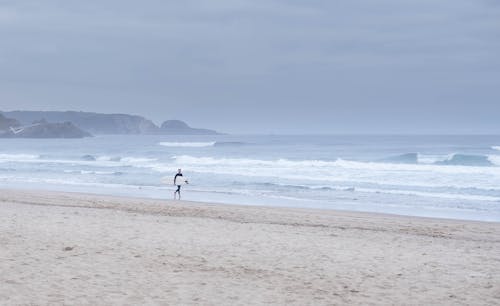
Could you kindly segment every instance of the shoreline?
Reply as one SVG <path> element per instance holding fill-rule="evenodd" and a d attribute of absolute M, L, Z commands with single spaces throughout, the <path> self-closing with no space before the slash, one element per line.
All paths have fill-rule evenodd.
<path fill-rule="evenodd" d="M 210 201 L 200 200 L 196 198 L 192 200 L 175 200 L 159 197 L 158 194 L 132 193 L 133 192 L 117 193 L 107 192 L 103 190 L 91 192 L 85 189 L 79 190 L 78 189 L 65 191 L 55 188 L 29 188 L 17 186 L 0 187 L 0 197 L 2 191 L 7 192 L 21 192 L 45 194 L 64 194 L 88 196 L 117 198 L 142 200 L 152 202 L 172 203 L 181 202 L 189 203 L 192 205 L 217 205 L 233 207 L 244 207 L 267 208 L 272 209 L 274 208 L 296 210 L 333 212 L 335 213 L 362 214 L 399 217 L 408 218 L 416 218 L 446 220 L 453 220 L 461 222 L 477 222 L 496 223 L 500 224 L 500 220 L 494 219 L 486 220 L 482 218 L 472 218 L 460 217 L 460 215 L 445 216 L 435 215 L 409 214 L 394 212 L 373 211 L 360 209 L 334 208 L 318 206 L 308 207 L 283 204 L 276 205 L 277 200 L 261 199 L 270 202 L 274 201 L 273 205 L 262 204 L 249 202 L 232 202 L 228 199 L 219 201 L 220 200 Z M 171 190 L 167 189 L 166 195 Z M 201 197 L 199 194 L 197 197 Z"/>
<path fill-rule="evenodd" d="M 500 223 L 301 208 L 288 208 L 265 206 L 251 206 L 110 196 L 67 192 L 0 189 L 0 241 L 4 247 L 0 249 L 0 283 L 0 304 L 36 304 L 201 304 L 214 305 L 277 304 L 281 305 L 392 304 L 488 305 L 500 302 Z"/>
<path fill-rule="evenodd" d="M 36 205 L 106 209 L 138 212 L 146 214 L 161 214 L 166 212 L 161 210 L 162 207 L 170 208 L 167 215 L 171 216 L 175 216 L 174 209 L 196 209 L 211 208 L 216 212 L 218 207 L 223 211 L 227 209 L 240 210 L 245 211 L 250 214 L 254 211 L 263 210 L 300 213 L 306 213 L 318 215 L 327 215 L 341 217 L 355 217 L 359 218 L 364 217 L 384 219 L 394 219 L 400 221 L 409 221 L 413 219 L 422 221 L 450 223 L 478 223 L 495 224 L 500 226 L 500 221 L 490 221 L 452 218 L 420 216 L 387 213 L 383 212 L 362 211 L 337 209 L 328 208 L 280 206 L 249 204 L 234 204 L 222 202 L 216 202 L 189 200 L 177 200 L 138 196 L 120 195 L 82 192 L 78 191 L 65 191 L 38 189 L 24 189 L 0 188 L 0 202 L 14 201 L 19 204 Z M 79 200 L 78 204 L 70 205 L 55 199 L 60 196 L 64 199 L 73 198 Z M 140 203 L 147 206 L 137 206 L 132 209 L 129 205 L 124 205 L 123 203 L 128 204 L 136 205 Z M 36 201 L 27 200 L 35 196 L 40 199 Z M 40 200 L 43 196 L 49 201 L 44 202 Z M 116 205 L 116 201 L 123 201 L 120 205 Z M 105 200 L 99 204 L 98 200 Z M 199 217 L 208 217 L 206 214 Z M 183 212 L 182 216 L 186 216 Z"/>

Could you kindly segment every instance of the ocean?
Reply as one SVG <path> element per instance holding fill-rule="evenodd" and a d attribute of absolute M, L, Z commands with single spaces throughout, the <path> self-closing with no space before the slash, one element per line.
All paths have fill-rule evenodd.
<path fill-rule="evenodd" d="M 500 222 L 500 136 L 396 136 L 348 135 L 286 136 L 271 135 L 261 136 L 244 135 L 192 136 L 110 136 L 79 139 L 0 139 L 0 187 L 56 190 L 130 196 L 173 199 L 174 185 L 161 183 L 164 177 L 172 178 L 180 167 L 191 184 L 182 187 L 182 199 L 189 200 L 236 204 L 333 209 Z"/>

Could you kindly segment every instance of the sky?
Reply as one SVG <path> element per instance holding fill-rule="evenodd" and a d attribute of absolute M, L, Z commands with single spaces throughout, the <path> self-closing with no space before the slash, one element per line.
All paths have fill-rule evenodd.
<path fill-rule="evenodd" d="M 181 1 L 151 0 L 136 1 L 124 0 L 0 0 L 0 110 L 75 110 L 112 113 L 128 113 L 142 115 L 158 123 L 168 119 L 181 119 L 196 127 L 211 128 L 230 133 L 322 134 L 339 133 L 487 133 L 500 134 L 500 0 L 286 0 L 185 0 Z"/>

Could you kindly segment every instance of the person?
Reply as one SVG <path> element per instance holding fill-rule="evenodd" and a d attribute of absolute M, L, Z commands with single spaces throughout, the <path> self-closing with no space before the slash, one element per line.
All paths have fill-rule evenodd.
<path fill-rule="evenodd" d="M 177 189 L 174 193 L 174 201 L 176 198 L 177 193 L 179 196 L 179 201 L 181 198 L 181 184 L 183 183 L 180 183 L 182 179 L 183 174 L 181 169 L 178 169 L 178 173 L 174 176 L 174 185 L 177 185 Z"/>

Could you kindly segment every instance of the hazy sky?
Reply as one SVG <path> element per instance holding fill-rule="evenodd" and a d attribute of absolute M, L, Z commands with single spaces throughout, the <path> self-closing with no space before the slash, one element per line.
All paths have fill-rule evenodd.
<path fill-rule="evenodd" d="M 211 128 L 234 133 L 332 133 L 387 132 L 448 133 L 453 132 L 500 133 L 500 0 L 302 0 L 184 0 L 180 1 L 152 0 L 135 1 L 123 0 L 0 0 L 0 110 L 28 109 L 33 110 L 76 110 L 139 114 L 159 122 L 168 119 L 182 119 L 194 126 Z"/>

